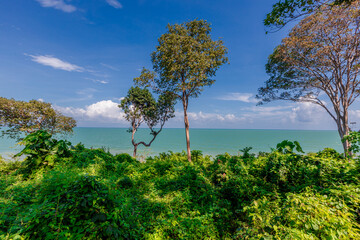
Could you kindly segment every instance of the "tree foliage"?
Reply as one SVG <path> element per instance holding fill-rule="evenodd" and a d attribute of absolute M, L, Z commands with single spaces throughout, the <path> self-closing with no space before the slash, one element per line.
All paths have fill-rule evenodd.
<path fill-rule="evenodd" d="M 286 25 L 289 22 L 295 19 L 297 19 L 303 16 L 306 16 L 312 13 L 327 10 L 333 6 L 344 5 L 348 5 L 357 0 L 281 0 L 274 4 L 271 12 L 267 14 L 266 18 L 264 20 L 264 25 L 269 28 L 273 30 L 279 29 Z"/>
<path fill-rule="evenodd" d="M 308 102 L 316 104 L 324 108 L 331 117 L 336 122 L 341 139 L 349 133 L 348 114 L 348 110 L 351 105 L 359 95 L 359 86 L 360 82 L 358 77 L 360 66 L 360 45 L 359 25 L 357 19 L 360 14 L 358 1 L 348 7 L 340 6 L 333 7 L 327 11 L 318 12 L 313 14 L 302 20 L 299 24 L 294 27 L 290 33 L 274 51 L 269 57 L 266 70 L 270 77 L 266 82 L 264 87 L 259 88 L 258 94 L 258 98 L 263 99 L 261 103 L 268 102 L 275 100 L 288 100 L 298 102 Z M 348 142 L 344 142 L 344 150 L 346 151 L 349 147 Z M 325 100 L 328 100 L 329 105 Z"/>
<path fill-rule="evenodd" d="M 203 20 L 195 20 L 180 24 L 168 25 L 167 30 L 158 40 L 158 46 L 156 46 L 156 51 L 152 53 L 152 60 L 154 72 L 143 69 L 141 77 L 134 79 L 137 84 L 153 88 L 157 93 L 169 92 L 182 102 L 184 111 L 184 119 L 187 143 L 187 153 L 190 162 L 191 158 L 189 130 L 189 124 L 187 115 L 187 111 L 190 98 L 199 96 L 206 86 L 211 86 L 215 81 L 214 77 L 220 66 L 228 62 L 227 54 L 227 50 L 224 46 L 222 40 L 213 41 L 210 34 L 211 30 L 210 24 Z"/>
<path fill-rule="evenodd" d="M 61 158 L 71 157 L 70 149 L 71 143 L 65 140 L 59 140 L 52 138 L 51 134 L 43 130 L 39 130 L 26 136 L 20 143 L 20 144 L 25 146 L 23 150 L 19 153 L 15 155 L 16 157 L 21 156 L 27 156 L 23 162 L 22 172 L 26 177 L 34 173 L 40 169 L 52 168 L 58 160 L 59 162 Z"/>
<path fill-rule="evenodd" d="M 282 141 L 282 142 L 277 144 L 276 149 L 278 151 L 286 154 L 287 153 L 292 153 L 294 152 L 294 148 L 297 152 L 302 153 L 304 153 L 298 141 L 294 141 L 294 142 L 287 140 Z"/>
<path fill-rule="evenodd" d="M 349 141 L 350 145 L 351 145 L 349 149 L 348 150 L 353 153 L 355 153 L 355 154 L 360 152 L 360 132 L 352 131 L 351 130 L 347 136 L 346 134 L 342 140 L 343 142 L 348 141 Z"/>
<path fill-rule="evenodd" d="M 131 87 L 128 92 L 127 96 L 122 100 L 119 106 L 123 110 L 125 115 L 125 119 L 130 122 L 131 126 L 130 131 L 132 134 L 132 143 L 134 147 L 134 158 L 136 155 L 137 147 L 141 144 L 144 146 L 149 147 L 155 139 L 160 132 L 161 132 L 166 121 L 175 116 L 174 114 L 175 110 L 174 108 L 175 100 L 172 95 L 167 92 L 164 93 L 159 96 L 157 102 L 151 93 L 147 88 Z M 145 143 L 144 141 L 136 142 L 135 139 L 135 134 L 138 129 L 142 123 L 146 124 L 150 130 L 153 137 L 149 143 Z M 160 127 L 156 130 L 155 127 Z"/>
<path fill-rule="evenodd" d="M 29 165 L 18 162 L 0 163 L 0 239 L 315 239 L 360 239 L 360 220 L 359 216 L 360 198 L 360 181 L 359 160 L 350 158 L 345 158 L 332 149 L 326 149 L 317 153 L 295 154 L 291 151 L 274 151 L 258 156 L 246 153 L 250 148 L 244 149 L 244 155 L 219 154 L 215 157 L 203 156 L 200 151 L 193 151 L 193 163 L 188 162 L 186 153 L 163 153 L 157 156 L 147 158 L 145 162 L 140 162 L 126 154 L 113 155 L 100 149 L 88 149 L 81 145 L 77 145 L 63 152 L 54 151 L 58 158 L 51 167 L 34 167 L 29 176 L 24 179 L 24 173 L 28 172 Z M 54 141 L 41 131 L 28 139 L 25 149 L 34 151 L 40 162 L 45 163 L 50 153 L 42 154 L 43 149 L 51 149 L 46 141 Z"/>
<path fill-rule="evenodd" d="M 72 118 L 63 115 L 54 109 L 50 103 L 34 100 L 30 100 L 29 102 L 23 101 L 18 101 L 14 99 L 9 99 L 1 97 L 0 100 L 0 127 L 6 128 L 2 130 L 2 136 L 6 136 L 19 139 L 22 133 L 28 134 L 40 130 L 45 130 L 51 132 L 52 134 L 61 133 L 70 133 L 76 125 L 76 121 Z"/>

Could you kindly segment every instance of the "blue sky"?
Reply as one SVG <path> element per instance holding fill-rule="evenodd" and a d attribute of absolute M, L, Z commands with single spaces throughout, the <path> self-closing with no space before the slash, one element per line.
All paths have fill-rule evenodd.
<path fill-rule="evenodd" d="M 142 67 L 151 68 L 150 55 L 154 50 L 160 35 L 166 31 L 166 25 L 185 22 L 196 18 L 208 20 L 212 25 L 212 39 L 222 38 L 229 51 L 228 55 L 230 64 L 224 66 L 218 71 L 215 84 L 204 91 L 198 99 L 191 99 L 189 106 L 190 126 L 206 128 L 295 129 L 335 129 L 335 125 L 327 114 L 320 109 L 309 104 L 295 104 L 288 102 L 277 102 L 258 107 L 254 98 L 257 90 L 267 79 L 264 66 L 270 53 L 287 33 L 287 29 L 266 35 L 262 22 L 275 0 L 234 1 L 194 0 L 48 0 L 14 0 L 2 2 L 0 12 L 0 96 L 21 100 L 40 99 L 51 103 L 62 112 L 77 119 L 79 126 L 128 127 L 117 105 L 132 84 L 132 79 L 138 76 Z M 181 105 L 177 104 L 176 118 L 168 123 L 167 127 L 183 127 Z M 352 118 L 360 117 L 360 112 L 353 110 Z"/>

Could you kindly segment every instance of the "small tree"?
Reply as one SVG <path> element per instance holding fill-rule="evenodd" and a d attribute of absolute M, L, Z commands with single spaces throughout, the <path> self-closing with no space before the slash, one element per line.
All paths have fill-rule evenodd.
<path fill-rule="evenodd" d="M 165 94 L 160 95 L 157 102 L 156 101 L 150 92 L 147 88 L 142 89 L 138 87 L 131 87 L 128 92 L 127 96 L 122 100 L 119 106 L 124 111 L 126 120 L 131 123 L 131 127 L 129 131 L 132 133 L 132 144 L 134 148 L 133 156 L 136 157 L 137 149 L 140 144 L 146 147 L 150 147 L 152 143 L 160 132 L 161 132 L 166 121 L 174 117 L 174 106 L 175 102 L 171 94 L 163 93 Z M 147 143 L 143 141 L 137 142 L 135 140 L 135 134 L 138 129 L 142 123 L 146 123 L 151 132 L 149 133 L 152 135 L 152 139 Z M 156 130 L 155 128 L 156 126 L 160 127 Z"/>
<path fill-rule="evenodd" d="M 74 127 L 76 127 L 76 122 L 73 118 L 64 116 L 59 112 L 54 109 L 50 103 L 34 100 L 28 102 L 24 101 L 17 101 L 17 100 L 0 97 L 0 127 L 5 127 L 6 129 L 2 131 L 2 136 L 6 135 L 11 138 L 19 139 L 22 132 L 23 133 L 28 134 L 40 130 L 44 130 L 50 132 L 51 134 L 62 133 L 71 133 Z"/>
<path fill-rule="evenodd" d="M 158 39 L 158 45 L 155 52 L 152 53 L 152 60 L 154 72 L 144 69 L 141 76 L 134 81 L 140 85 L 152 87 L 157 93 L 168 92 L 173 94 L 175 98 L 181 100 L 183 106 L 188 160 L 191 161 L 190 141 L 189 130 L 189 122 L 187 112 L 190 97 L 198 97 L 204 89 L 205 86 L 210 86 L 216 81 L 211 77 L 214 77 L 216 72 L 221 65 L 228 62 L 226 55 L 227 51 L 221 40 L 213 41 L 210 35 L 211 28 L 209 23 L 203 20 L 194 20 L 182 24 L 168 25 L 168 31 Z M 155 72 L 159 77 L 155 78 Z"/>
<path fill-rule="evenodd" d="M 339 134 L 341 138 L 349 134 L 349 127 L 348 110 L 351 105 L 360 94 L 359 89 L 360 80 L 358 76 L 360 68 L 360 37 L 359 26 L 357 20 L 359 16 L 359 2 L 355 2 L 351 6 L 347 7 L 339 6 L 333 7 L 328 11 L 319 12 L 309 16 L 300 22 L 282 42 L 270 56 L 266 68 L 267 72 L 270 76 L 264 87 L 260 88 L 257 97 L 262 99 L 261 103 L 276 100 L 288 100 L 296 102 L 308 102 L 316 104 L 324 108 L 334 121 L 336 122 Z M 343 143 L 345 153 L 348 153 L 349 143 L 346 139 Z M 330 100 L 330 105 L 325 102 L 326 99 Z"/>

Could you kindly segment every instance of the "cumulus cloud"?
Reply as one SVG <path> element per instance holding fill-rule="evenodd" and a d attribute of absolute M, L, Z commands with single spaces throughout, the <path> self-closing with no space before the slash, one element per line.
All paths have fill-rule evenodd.
<path fill-rule="evenodd" d="M 222 100 L 239 101 L 247 103 L 254 103 L 258 102 L 254 97 L 254 95 L 250 93 L 228 93 L 227 95 L 220 97 L 217 99 Z"/>
<path fill-rule="evenodd" d="M 106 0 L 107 3 L 111 6 L 117 9 L 121 9 L 123 7 L 121 3 L 116 0 Z"/>
<path fill-rule="evenodd" d="M 276 128 L 281 129 L 336 129 L 336 125 L 324 109 L 314 104 L 308 103 L 293 103 L 295 104 L 272 106 L 264 106 L 241 108 L 239 112 L 235 113 L 227 112 L 224 113 L 197 111 L 188 112 L 191 128 L 197 128 L 265 128 L 272 129 Z M 128 126 L 128 122 L 125 120 L 123 111 L 117 106 L 122 98 L 109 100 L 103 100 L 84 107 L 55 107 L 64 114 L 73 117 L 79 121 L 79 125 L 96 126 Z M 165 127 L 183 127 L 183 111 L 175 111 L 175 118 L 170 120 Z M 94 93 L 95 89 L 89 88 L 77 92 L 78 95 L 86 97 Z M 351 121 L 360 118 L 360 110 L 353 110 L 349 112 Z"/>
<path fill-rule="evenodd" d="M 325 120 L 325 119 L 330 117 L 325 111 L 323 108 L 315 104 L 307 102 L 301 102 L 303 103 L 298 103 L 297 106 L 292 109 L 291 115 L 289 115 L 293 122 L 299 121 L 300 122 L 308 123 L 315 122 L 320 122 Z"/>
<path fill-rule="evenodd" d="M 37 0 L 35 1 L 39 2 L 42 7 L 49 7 L 60 10 L 64 12 L 70 13 L 76 11 L 76 7 L 72 5 L 66 3 L 62 0 Z"/>
<path fill-rule="evenodd" d="M 106 121 L 113 123 L 119 123 L 126 122 L 125 117 L 124 119 L 124 114 L 118 106 L 120 104 L 115 102 L 111 100 L 103 100 L 87 106 L 83 108 L 65 107 L 56 106 L 54 107 L 65 115 L 71 116 L 78 120 L 87 121 L 103 122 Z"/>
<path fill-rule="evenodd" d="M 85 71 L 85 69 L 81 67 L 62 60 L 48 55 L 32 55 L 24 54 L 31 57 L 32 58 L 31 60 L 38 63 L 43 65 L 52 67 L 53 68 L 67 71 L 71 72 L 73 71 L 77 72 L 81 72 Z"/>

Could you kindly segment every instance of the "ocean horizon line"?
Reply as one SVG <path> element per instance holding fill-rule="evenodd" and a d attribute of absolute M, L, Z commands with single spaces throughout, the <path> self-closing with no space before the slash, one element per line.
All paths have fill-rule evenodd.
<path fill-rule="evenodd" d="M 265 130 L 273 131 L 271 130 L 278 131 L 334 131 L 338 132 L 337 131 L 336 129 L 285 129 L 267 128 L 263 128 L 265 129 L 259 128 L 190 128 L 190 130 L 256 130 L 267 131 Z M 108 129 L 128 129 L 131 127 L 106 127 L 102 126 L 96 127 L 92 127 L 78 126 L 73 129 L 82 128 L 92 128 L 97 129 L 101 128 Z M 162 129 L 177 129 L 175 130 L 181 129 L 185 129 L 182 127 L 165 127 Z M 138 128 L 141 129 L 147 129 L 149 128 L 143 127 Z"/>

